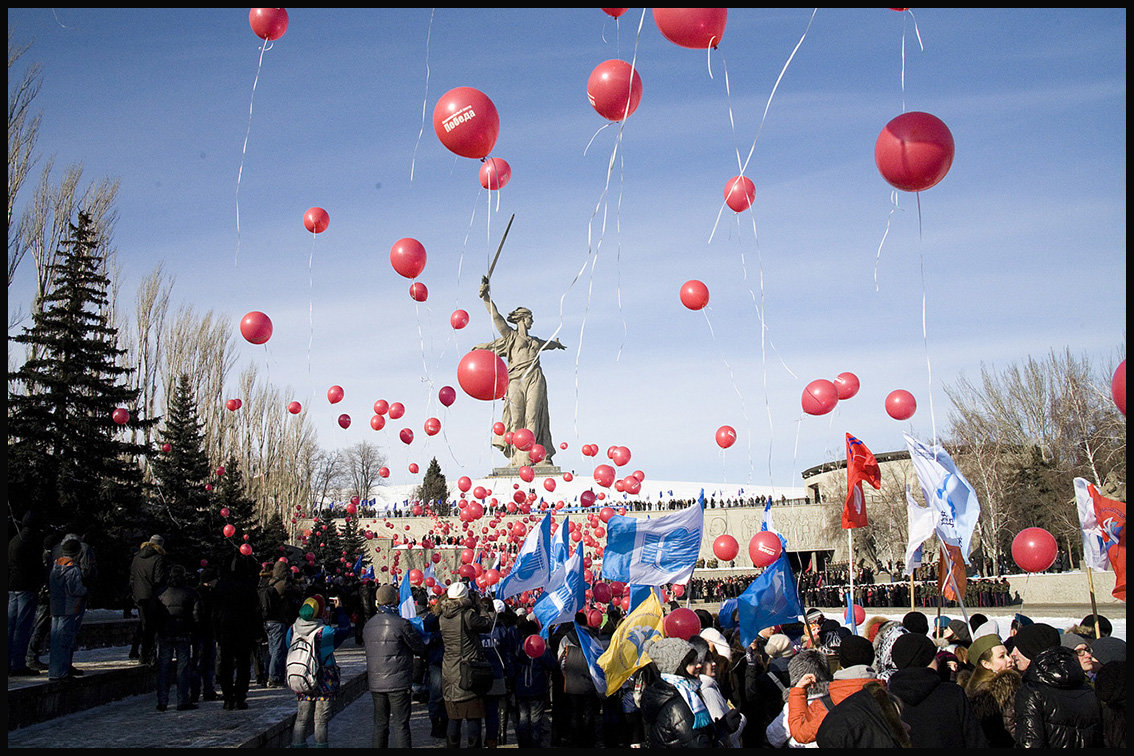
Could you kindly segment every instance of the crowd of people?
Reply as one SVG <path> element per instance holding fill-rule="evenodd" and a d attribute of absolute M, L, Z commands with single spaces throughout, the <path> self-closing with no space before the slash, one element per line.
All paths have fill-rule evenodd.
<path fill-rule="evenodd" d="M 803 621 L 766 628 L 745 646 L 733 611 L 695 610 L 701 629 L 684 637 L 653 635 L 644 646 L 649 659 L 610 696 L 597 689 L 585 649 L 607 649 L 625 614 L 611 604 L 597 617 L 582 613 L 545 631 L 525 608 L 477 591 L 475 584 L 458 579 L 438 597 L 414 586 L 412 618 L 404 616 L 397 586 L 290 565 L 285 557 L 264 564 L 236 552 L 227 563 L 195 569 L 166 553 L 162 536 L 154 535 L 141 545 L 131 564 L 130 588 L 141 621 L 131 656 L 157 670 L 156 708 L 194 710 L 199 701 L 223 699 L 223 710 L 246 709 L 249 686 L 288 687 L 297 697 L 292 746 L 328 746 L 328 724 L 341 686 L 335 650 L 350 638 L 365 651 L 375 747 L 413 747 L 409 723 L 414 705 L 427 709 L 433 738 L 448 747 L 499 747 L 513 740 L 518 747 L 1116 747 L 1125 747 L 1125 642 L 1110 635 L 1110 622 L 1097 614 L 1062 630 L 1017 614 L 1006 637 L 982 614 L 932 624 L 926 614 L 912 609 L 900 622 L 873 615 L 855 631 L 811 608 Z M 69 534 L 47 554 L 40 543 L 13 538 L 9 548 L 9 675 L 39 674 L 31 630 L 41 580 L 49 594 L 49 677 L 64 681 L 80 673 L 72 663 L 74 643 L 97 568 L 80 535 Z M 310 664 L 295 670 L 297 649 L 307 647 Z"/>

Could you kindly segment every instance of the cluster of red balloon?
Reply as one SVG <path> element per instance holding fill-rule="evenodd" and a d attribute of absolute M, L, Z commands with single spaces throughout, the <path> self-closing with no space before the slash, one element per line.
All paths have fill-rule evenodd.
<path fill-rule="evenodd" d="M 230 411 L 236 411 L 242 407 L 242 400 L 238 398 L 233 398 L 226 401 L 226 408 Z"/>

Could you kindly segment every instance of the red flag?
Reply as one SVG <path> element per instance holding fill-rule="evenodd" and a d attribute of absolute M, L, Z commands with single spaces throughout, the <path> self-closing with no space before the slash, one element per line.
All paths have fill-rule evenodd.
<path fill-rule="evenodd" d="M 964 598 L 967 582 L 964 560 L 959 546 L 942 544 L 943 550 L 939 552 L 938 569 L 938 587 L 945 599 L 962 602 Z M 949 576 L 950 562 L 953 575 Z M 948 557 L 948 563 L 946 559 L 946 553 Z"/>
<path fill-rule="evenodd" d="M 878 490 L 881 484 L 881 475 L 879 466 L 872 452 L 858 439 L 848 433 L 846 437 L 847 463 L 847 495 L 842 516 L 842 528 L 847 529 L 863 527 L 868 524 L 864 498 L 861 483 L 866 482 Z"/>
<path fill-rule="evenodd" d="M 1122 601 L 1126 601 L 1126 536 L 1125 532 L 1126 520 L 1126 503 L 1110 499 L 1101 495 L 1093 485 L 1089 485 L 1088 489 L 1094 505 L 1096 520 L 1103 534 L 1104 540 L 1102 547 L 1108 557 L 1116 578 L 1112 595 Z"/>

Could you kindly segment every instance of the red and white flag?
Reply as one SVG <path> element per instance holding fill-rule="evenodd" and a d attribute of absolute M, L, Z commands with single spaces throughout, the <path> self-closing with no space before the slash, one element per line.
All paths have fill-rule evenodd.
<path fill-rule="evenodd" d="M 862 487 L 862 482 L 867 482 L 876 489 L 880 489 L 881 481 L 880 469 L 874 454 L 858 439 L 847 432 L 846 437 L 847 465 L 847 495 L 842 516 L 842 528 L 847 529 L 862 527 L 868 525 L 865 503 Z"/>

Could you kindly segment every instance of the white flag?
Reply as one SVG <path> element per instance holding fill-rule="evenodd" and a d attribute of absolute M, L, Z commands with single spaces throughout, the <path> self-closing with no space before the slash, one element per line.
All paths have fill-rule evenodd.
<path fill-rule="evenodd" d="M 960 548 L 964 561 L 968 562 L 972 536 L 980 515 L 980 505 L 974 489 L 957 468 L 949 454 L 939 445 L 927 446 L 905 433 L 910 456 L 927 504 L 938 511 L 937 533 L 943 542 Z"/>
<path fill-rule="evenodd" d="M 906 550 L 904 574 L 911 575 L 915 569 L 921 565 L 921 547 L 933 534 L 939 518 L 937 511 L 930 507 L 919 505 L 912 493 L 911 488 L 907 485 L 906 489 L 908 532 L 908 542 Z"/>
<path fill-rule="evenodd" d="M 1090 484 L 1087 480 L 1078 477 L 1073 480 L 1079 517 L 1081 525 L 1084 558 L 1082 562 L 1091 568 L 1104 571 L 1110 568 L 1110 561 L 1104 545 L 1104 539 L 1102 530 L 1097 520 L 1094 502 L 1089 490 Z"/>

